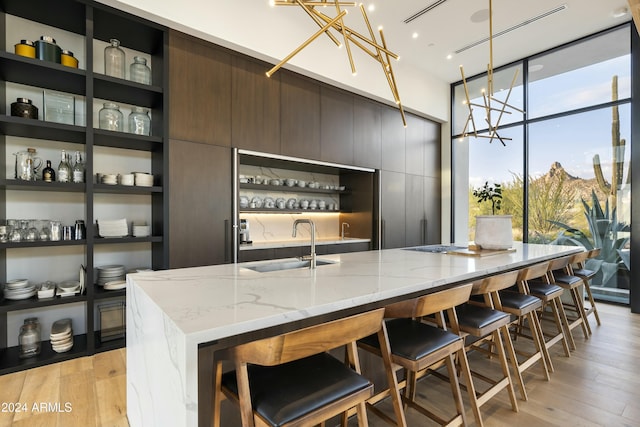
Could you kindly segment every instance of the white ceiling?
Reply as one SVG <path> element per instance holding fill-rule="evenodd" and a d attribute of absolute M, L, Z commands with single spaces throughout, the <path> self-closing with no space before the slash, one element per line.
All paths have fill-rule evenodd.
<path fill-rule="evenodd" d="M 489 43 L 485 42 L 447 59 L 448 55 L 464 47 L 489 37 L 489 21 L 473 22 L 472 17 L 478 13 L 488 18 L 489 0 L 372 0 L 364 5 L 374 4 L 375 10 L 367 13 L 373 26 L 383 25 L 388 46 L 410 64 L 448 82 L 461 80 L 459 66 L 463 65 L 467 77 L 485 71 L 489 58 Z M 620 17 L 614 17 L 614 13 L 622 8 L 628 8 L 627 0 L 493 0 L 493 60 L 496 67 L 577 39 L 631 20 L 630 12 Z M 502 31 L 525 22 L 565 5 L 564 9 L 499 36 L 495 36 Z M 432 4 L 433 8 L 408 24 L 402 21 Z M 349 15 L 347 25 L 356 27 L 361 19 L 354 9 Z M 413 38 L 415 32 L 418 36 Z"/>

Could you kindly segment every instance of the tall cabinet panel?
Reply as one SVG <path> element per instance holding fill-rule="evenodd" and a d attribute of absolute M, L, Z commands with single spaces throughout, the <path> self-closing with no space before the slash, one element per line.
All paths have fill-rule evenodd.
<path fill-rule="evenodd" d="M 320 160 L 320 87 L 317 82 L 285 70 L 280 70 L 281 86 L 281 154 L 289 156 L 316 160 Z"/>
<path fill-rule="evenodd" d="M 165 229 L 168 188 L 164 185 L 167 167 L 165 145 L 167 126 L 165 87 L 167 75 L 165 56 L 168 37 L 164 27 L 91 1 L 59 0 L 54 7 L 46 0 L 23 1 L 0 0 L 1 17 L 0 80 L 0 224 L 7 233 L 0 233 L 0 346 L 0 375 L 120 347 L 125 344 L 123 325 L 112 335 L 101 322 L 102 307 L 123 307 L 125 295 L 122 283 L 114 281 L 108 288 L 98 273 L 107 264 L 121 264 L 124 272 L 142 267 L 158 269 L 167 268 Z M 27 147 L 35 149 L 37 158 L 50 161 L 56 169 L 63 151 L 74 153 L 84 164 L 84 174 L 78 173 L 76 182 L 52 182 L 42 181 L 42 166 L 35 172 L 35 181 L 15 173 L 13 152 L 26 152 Z M 73 51 L 78 67 L 16 54 L 13 47 L 23 39 L 36 40 L 42 35 L 52 36 L 61 48 Z M 41 354 L 25 359 L 19 357 L 18 327 L 26 317 L 39 317 L 42 329 Z M 103 52 L 112 39 L 118 39 L 125 56 L 126 74 L 120 77 L 106 76 Z M 54 320 L 72 317 L 73 347 L 63 350 L 51 344 L 49 334 Z M 28 289 L 48 281 L 69 286 L 76 282 L 82 287 L 63 297 L 46 297 Z M 99 123 L 99 111 L 107 103 L 116 103 L 122 114 L 122 127 L 108 129 Z M 37 119 L 12 115 L 9 106 L 17 97 L 30 98 L 39 111 Z M 148 83 L 133 82 L 128 69 L 135 57 L 145 59 L 153 76 Z M 151 120 L 149 133 L 137 131 L 126 119 L 134 109 L 145 112 Z M 7 281 L 23 277 L 29 282 L 24 295 L 17 295 L 6 286 Z M 74 222 L 85 222 L 84 235 L 71 232 Z M 107 220 L 127 225 L 111 232 L 106 225 Z M 132 181 L 116 180 L 118 175 L 130 175 Z M 64 226 L 60 237 L 55 231 L 58 225 Z"/>
<path fill-rule="evenodd" d="M 229 52 L 204 41 L 172 30 L 170 36 L 170 111 L 170 136 L 175 139 L 226 146 L 231 146 L 231 56 Z"/>
<path fill-rule="evenodd" d="M 414 246 L 421 245 L 425 243 L 426 224 L 425 220 L 424 199 L 424 181 L 422 176 L 418 175 L 406 174 L 405 207 L 406 210 L 405 215 L 405 246 Z"/>
<path fill-rule="evenodd" d="M 405 172 L 409 174 L 419 175 L 423 175 L 424 171 L 425 150 L 424 125 L 425 120 L 412 115 L 407 114 L 406 143 L 406 167 Z"/>
<path fill-rule="evenodd" d="M 367 167 L 378 169 L 381 167 L 381 108 L 379 104 L 360 98 L 355 98 L 354 103 L 354 164 L 358 166 Z"/>
<path fill-rule="evenodd" d="M 231 78 L 232 88 L 231 104 L 232 112 L 232 145 L 237 148 L 279 154 L 280 150 L 280 74 L 276 73 L 268 79 L 265 73 L 270 67 L 265 63 L 240 56 L 235 54 L 232 59 L 232 74 Z"/>
<path fill-rule="evenodd" d="M 382 169 L 385 170 L 404 173 L 406 169 L 406 157 L 405 131 L 399 111 L 390 107 L 381 107 L 381 135 Z"/>
<path fill-rule="evenodd" d="M 382 170 L 380 173 L 380 209 L 381 249 L 388 249 L 401 247 L 405 246 L 406 225 L 405 218 L 405 205 L 406 177 L 404 173 L 386 171 Z"/>
<path fill-rule="evenodd" d="M 231 148 L 176 140 L 171 140 L 171 151 L 169 172 L 171 193 L 169 221 L 170 249 L 170 268 L 177 268 L 219 264 L 231 261 L 231 224 L 232 212 L 231 208 L 232 192 L 231 180 L 232 174 Z"/>
<path fill-rule="evenodd" d="M 321 145 L 321 160 L 343 164 L 353 164 L 354 156 L 353 131 L 354 127 L 353 114 L 353 95 L 334 89 L 322 86 L 320 102 L 321 108 L 321 125 L 320 129 Z"/>

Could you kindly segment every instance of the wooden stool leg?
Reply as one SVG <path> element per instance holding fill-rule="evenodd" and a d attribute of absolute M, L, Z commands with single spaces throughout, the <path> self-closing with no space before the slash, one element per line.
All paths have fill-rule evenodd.
<path fill-rule="evenodd" d="M 519 386 L 520 393 L 522 400 L 527 401 L 528 399 L 523 379 L 519 368 L 515 350 L 512 342 L 508 327 L 500 328 L 502 333 L 504 342 L 512 365 L 513 370 Z"/>
<path fill-rule="evenodd" d="M 592 310 L 596 319 L 598 327 L 599 326 L 601 326 L 601 323 L 599 315 L 590 287 L 589 283 L 589 279 L 584 278 L 583 281 L 589 300 L 591 306 L 591 310 Z"/>
<path fill-rule="evenodd" d="M 546 346 L 540 323 L 536 313 L 533 311 L 527 314 L 528 321 L 531 326 L 530 328 L 535 347 L 542 355 L 541 359 L 544 373 L 546 380 L 550 381 L 549 371 L 553 372 L 554 370 L 547 347 Z"/>
<path fill-rule="evenodd" d="M 217 361 L 215 367 L 214 389 L 213 416 L 214 416 L 213 423 L 213 427 L 220 427 L 221 409 L 221 402 L 223 398 L 223 394 L 221 390 L 222 370 L 222 361 Z"/>
<path fill-rule="evenodd" d="M 455 362 L 453 356 L 454 355 L 449 355 L 445 360 L 452 391 L 454 398 L 457 412 L 460 416 L 462 421 L 462 425 L 467 425 L 465 410 L 463 404 L 462 395 L 457 375 Z"/>
<path fill-rule="evenodd" d="M 571 294 L 573 302 L 580 320 L 581 326 L 585 339 L 589 339 L 590 331 L 588 326 L 588 322 L 586 318 L 586 314 L 578 291 L 579 291 L 578 287 L 574 287 L 576 288 L 571 289 Z"/>
<path fill-rule="evenodd" d="M 480 427 L 484 426 L 480 410 L 480 406 L 478 402 L 474 384 L 472 379 L 469 365 L 465 350 L 463 348 L 457 352 L 457 359 L 460 366 L 460 377 L 464 379 L 472 410 L 477 426 Z"/>
<path fill-rule="evenodd" d="M 505 349 L 502 341 L 500 335 L 500 330 L 493 331 L 493 337 L 500 360 L 503 373 L 506 381 L 508 382 L 507 386 L 507 390 L 511 402 L 512 410 L 515 412 L 519 412 L 517 400 L 515 392 L 509 371 L 506 355 Z M 504 329 L 508 335 L 507 325 L 499 329 Z"/>

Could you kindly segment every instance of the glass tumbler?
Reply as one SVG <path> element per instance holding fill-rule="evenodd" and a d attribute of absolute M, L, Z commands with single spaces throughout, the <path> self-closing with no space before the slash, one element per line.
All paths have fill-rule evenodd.
<path fill-rule="evenodd" d="M 110 45 L 105 48 L 104 53 L 104 57 L 105 75 L 125 79 L 125 70 L 126 66 L 125 59 L 125 52 L 121 49 L 119 40 L 115 39 L 110 39 Z"/>
<path fill-rule="evenodd" d="M 99 128 L 102 129 L 114 131 L 118 131 L 122 132 L 124 129 L 124 121 L 122 112 L 119 110 L 119 106 L 117 104 L 109 102 L 103 103 L 103 108 L 99 112 Z"/>
<path fill-rule="evenodd" d="M 135 56 L 134 61 L 130 66 L 130 73 L 129 71 L 130 80 L 138 83 L 150 85 L 151 83 L 151 70 L 147 64 L 146 58 Z"/>
<path fill-rule="evenodd" d="M 19 356 L 21 358 L 28 358 L 40 354 L 41 346 L 41 328 L 37 318 L 28 318 L 24 320 L 24 324 L 20 327 L 19 340 L 20 349 Z"/>

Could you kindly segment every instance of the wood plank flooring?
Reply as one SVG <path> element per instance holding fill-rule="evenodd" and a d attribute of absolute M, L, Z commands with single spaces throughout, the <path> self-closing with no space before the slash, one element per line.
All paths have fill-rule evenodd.
<path fill-rule="evenodd" d="M 574 330 L 577 348 L 568 359 L 564 356 L 559 345 L 553 346 L 552 357 L 556 371 L 548 383 L 535 367 L 524 373 L 529 398 L 527 402 L 519 400 L 519 413 L 512 412 L 506 392 L 502 392 L 481 408 L 486 427 L 539 426 L 579 426 L 584 427 L 607 426 L 631 427 L 640 425 L 640 315 L 630 313 L 629 308 L 601 303 L 598 305 L 603 323 L 601 327 L 595 326 L 595 320 L 590 316 L 593 333 L 590 339 L 585 340 L 578 328 Z M 122 349 L 0 377 L 0 427 L 127 427 L 126 396 L 125 350 Z M 450 408 L 450 391 L 446 383 L 426 377 L 420 384 L 418 393 L 447 412 Z M 436 425 L 412 410 L 407 410 L 409 427 Z M 26 412 L 7 412 L 11 403 L 27 404 Z M 388 426 L 371 412 L 369 418 L 371 427 Z M 471 363 L 498 363 L 475 354 Z M 472 413 L 468 411 L 468 421 L 473 423 Z"/>

